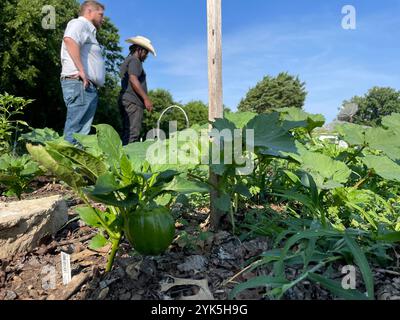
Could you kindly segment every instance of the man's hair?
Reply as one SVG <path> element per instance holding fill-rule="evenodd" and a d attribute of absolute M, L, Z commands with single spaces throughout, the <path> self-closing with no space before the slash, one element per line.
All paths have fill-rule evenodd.
<path fill-rule="evenodd" d="M 135 53 L 135 52 L 140 50 L 144 50 L 149 51 L 145 48 L 143 48 L 143 47 L 136 44 L 134 44 L 130 46 L 129 49 L 131 55 Z"/>
<path fill-rule="evenodd" d="M 102 9 L 105 10 L 105 6 L 97 1 L 92 0 L 88 0 L 83 2 L 80 8 L 80 16 L 83 16 L 86 10 L 90 7 L 95 9 L 96 10 Z"/>

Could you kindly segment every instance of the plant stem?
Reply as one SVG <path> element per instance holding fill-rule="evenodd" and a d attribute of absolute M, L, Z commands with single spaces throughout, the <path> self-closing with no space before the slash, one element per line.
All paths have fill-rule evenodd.
<path fill-rule="evenodd" d="M 367 175 L 362 179 L 356 183 L 356 185 L 352 188 L 357 189 L 360 187 L 371 177 L 372 173 L 370 170 Z"/>
<path fill-rule="evenodd" d="M 359 156 L 366 147 L 367 146 L 362 146 L 360 150 L 351 156 L 345 163 L 347 165 L 354 161 L 357 157 L 358 156 Z"/>
<path fill-rule="evenodd" d="M 80 192 L 80 190 L 78 190 L 78 194 L 79 194 L 81 198 L 88 207 L 91 208 L 97 217 L 101 225 L 111 238 L 112 237 L 116 237 L 116 234 L 112 231 L 111 230 L 104 221 L 98 214 L 97 212 L 92 206 L 88 200 L 85 196 L 83 192 Z"/>
<path fill-rule="evenodd" d="M 109 255 L 105 272 L 107 272 L 111 271 L 116 253 L 118 249 L 122 236 L 120 235 L 118 238 L 112 239 L 112 247 L 111 252 Z"/>

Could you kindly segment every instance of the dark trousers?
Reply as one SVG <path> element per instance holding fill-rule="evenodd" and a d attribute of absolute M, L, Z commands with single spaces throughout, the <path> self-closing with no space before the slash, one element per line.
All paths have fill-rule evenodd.
<path fill-rule="evenodd" d="M 121 137 L 123 145 L 127 145 L 127 144 L 139 141 L 139 138 L 141 130 L 144 111 L 143 107 L 137 105 L 131 102 L 124 100 L 119 100 L 119 105 L 120 111 L 122 118 L 122 128 Z"/>

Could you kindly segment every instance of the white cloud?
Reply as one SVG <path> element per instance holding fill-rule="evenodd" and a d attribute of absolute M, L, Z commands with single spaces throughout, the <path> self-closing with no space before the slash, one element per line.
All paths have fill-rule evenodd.
<path fill-rule="evenodd" d="M 364 21 L 369 27 L 351 35 L 340 28 L 340 24 L 324 29 L 314 29 L 312 23 L 300 25 L 289 24 L 268 24 L 248 26 L 233 32 L 228 32 L 223 35 L 223 73 L 224 103 L 234 109 L 246 92 L 267 74 L 274 75 L 282 71 L 287 71 L 292 74 L 299 75 L 301 80 L 307 83 L 306 88 L 309 93 L 306 103 L 306 110 L 323 113 L 331 121 L 342 101 L 356 94 L 362 94 L 375 85 L 400 86 L 397 75 L 400 71 L 397 61 L 381 61 L 380 57 L 375 57 L 365 56 L 364 47 L 369 45 L 369 37 L 380 37 L 375 32 L 385 31 L 386 21 L 376 22 L 373 17 L 370 22 Z M 180 46 L 175 44 L 169 51 L 160 56 L 154 66 L 154 70 L 157 74 L 157 83 L 167 83 L 176 99 L 185 102 L 195 99 L 208 100 L 207 65 L 207 42 L 204 34 L 204 39 L 190 40 Z M 387 32 L 384 37 L 396 41 L 394 32 L 390 38 Z M 392 29 L 396 21 L 387 20 Z M 373 24 L 379 23 L 379 28 L 374 31 Z"/>

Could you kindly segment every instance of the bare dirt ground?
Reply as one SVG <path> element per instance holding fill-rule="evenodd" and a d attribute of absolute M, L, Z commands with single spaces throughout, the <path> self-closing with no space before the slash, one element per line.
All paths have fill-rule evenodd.
<path fill-rule="evenodd" d="M 97 233 L 94 229 L 85 225 L 77 219 L 75 208 L 80 202 L 67 187 L 44 178 L 35 182 L 37 191 L 23 197 L 26 199 L 61 194 L 67 202 L 69 209 L 69 221 L 56 235 L 43 239 L 41 246 L 31 252 L 0 261 L 0 300 L 85 300 L 136 300 L 213 299 L 224 300 L 235 285 L 258 275 L 268 275 L 270 270 L 256 270 L 240 273 L 251 261 L 256 259 L 262 252 L 271 248 L 271 244 L 267 238 L 258 238 L 243 242 L 228 232 L 206 233 L 206 237 L 199 237 L 199 225 L 206 231 L 208 213 L 208 209 L 196 210 L 182 213 L 188 223 L 184 225 L 177 223 L 176 238 L 168 251 L 159 257 L 144 257 L 134 253 L 127 242 L 122 243 L 111 272 L 104 273 L 108 248 L 98 251 L 88 250 L 88 242 Z M 400 300 L 400 278 L 399 255 L 395 264 L 391 269 L 374 268 L 376 298 L 386 300 Z M 299 300 L 312 299 L 333 300 L 333 296 L 318 285 L 305 281 L 286 292 L 285 298 Z M 61 251 L 70 254 L 71 259 L 72 281 L 67 285 L 63 285 L 61 270 Z M 265 286 L 244 291 L 235 298 L 239 299 L 253 300 L 265 299 Z M 300 274 L 302 270 L 287 270 L 292 275 Z M 337 279 L 343 277 L 338 264 Z M 16 199 L 1 197 L 0 201 L 10 201 Z"/>

